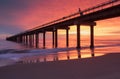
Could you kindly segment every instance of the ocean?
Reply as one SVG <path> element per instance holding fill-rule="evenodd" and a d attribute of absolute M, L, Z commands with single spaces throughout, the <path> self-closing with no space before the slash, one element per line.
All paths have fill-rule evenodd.
<path fill-rule="evenodd" d="M 81 49 L 76 49 L 76 36 L 74 35 L 70 35 L 69 40 L 69 46 L 67 49 L 66 45 L 66 41 L 65 35 L 59 35 L 58 40 L 58 48 L 53 48 L 52 45 L 52 38 L 49 36 L 46 39 L 46 49 L 43 49 L 42 44 L 42 40 L 40 37 L 39 42 L 39 48 L 25 46 L 24 44 L 17 43 L 4 40 L 0 40 L 0 67 L 15 64 L 16 62 L 29 63 L 47 62 L 54 61 L 70 60 L 75 59 L 88 58 L 92 57 L 101 56 L 110 53 L 120 53 L 120 40 L 119 38 L 117 39 L 113 37 L 112 39 L 111 36 L 96 36 L 95 39 L 95 47 L 94 49 L 90 49 L 89 47 L 90 45 L 90 41 L 89 36 L 85 36 L 81 38 Z M 49 35 L 51 34 L 47 34 Z"/>

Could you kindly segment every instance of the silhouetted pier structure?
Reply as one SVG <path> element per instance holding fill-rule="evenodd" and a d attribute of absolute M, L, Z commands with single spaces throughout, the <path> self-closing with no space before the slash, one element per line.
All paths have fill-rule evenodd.
<path fill-rule="evenodd" d="M 76 31 L 77 33 L 77 48 L 80 48 L 80 29 L 81 25 L 91 26 L 90 27 L 90 48 L 94 48 L 94 26 L 96 26 L 96 22 L 94 21 L 97 21 L 111 18 L 118 17 L 120 16 L 120 0 L 111 0 L 107 2 L 105 2 L 103 3 L 93 7 L 86 9 L 82 11 L 80 9 L 79 11 L 75 13 L 61 18 L 50 22 L 39 26 L 34 28 L 21 33 L 15 35 L 7 38 L 7 40 L 16 42 L 21 43 L 23 43 L 30 46 L 35 46 L 37 49 L 39 46 L 38 47 L 39 43 L 39 34 L 42 33 L 43 35 L 43 46 L 45 49 L 46 43 L 46 32 L 52 32 L 52 43 L 53 47 L 57 48 L 58 46 L 58 30 L 61 29 L 66 30 L 66 45 L 68 48 L 69 44 L 69 27 L 73 25 L 76 25 L 77 29 Z"/>

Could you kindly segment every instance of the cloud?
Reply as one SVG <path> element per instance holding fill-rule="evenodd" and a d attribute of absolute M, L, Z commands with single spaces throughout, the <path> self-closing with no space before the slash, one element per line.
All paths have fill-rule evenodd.
<path fill-rule="evenodd" d="M 18 27 L 7 25 L 9 26 L 0 25 L 0 34 L 3 34 L 8 33 L 6 34 L 10 33 L 8 34 L 14 34 L 22 31 L 24 30 L 20 27 Z"/>

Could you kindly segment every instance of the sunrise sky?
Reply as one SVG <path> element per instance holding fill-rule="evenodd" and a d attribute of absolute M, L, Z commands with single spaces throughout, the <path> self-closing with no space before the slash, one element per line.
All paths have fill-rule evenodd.
<path fill-rule="evenodd" d="M 77 11 L 78 11 L 78 8 L 82 8 L 80 9 L 83 10 L 90 7 L 94 6 L 102 2 L 109 1 L 107 0 L 0 0 L 0 38 L 5 38 L 7 36 L 16 34 L 35 27 L 43 24 L 48 22 L 62 17 L 66 15 L 68 15 Z M 115 18 L 99 21 L 97 22 L 97 26 L 95 28 L 95 35 L 98 36 L 103 36 L 108 35 L 106 36 L 113 35 L 120 35 L 120 17 Z M 89 27 L 82 27 L 83 31 L 82 30 L 82 34 L 87 35 L 89 34 Z M 75 27 L 72 27 L 70 33 L 75 33 Z"/>

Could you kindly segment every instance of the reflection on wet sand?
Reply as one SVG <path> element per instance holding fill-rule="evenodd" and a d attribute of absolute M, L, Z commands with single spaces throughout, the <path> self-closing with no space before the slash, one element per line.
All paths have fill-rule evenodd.
<path fill-rule="evenodd" d="M 67 48 L 58 48 L 50 49 L 46 49 L 43 51 L 42 49 L 42 52 L 46 52 L 46 54 L 45 54 L 34 56 L 21 58 L 21 61 L 24 63 L 32 63 L 41 62 L 54 61 L 67 60 L 76 59 L 87 58 L 91 58 L 89 57 L 93 58 L 97 56 L 101 56 L 109 53 L 119 53 L 120 51 L 120 44 L 110 44 L 108 45 L 99 45 L 95 46 L 95 48 L 82 47 L 81 49 L 77 49 L 73 47 Z"/>
<path fill-rule="evenodd" d="M 42 55 L 33 56 L 29 57 L 25 57 L 20 60 L 24 63 L 35 63 L 40 62 L 55 61 L 66 60 L 77 59 L 86 58 L 98 56 L 104 55 L 105 54 L 94 53 L 97 52 L 94 48 L 89 49 L 89 48 L 85 49 L 82 49 L 68 50 L 67 51 L 54 53 Z"/>

